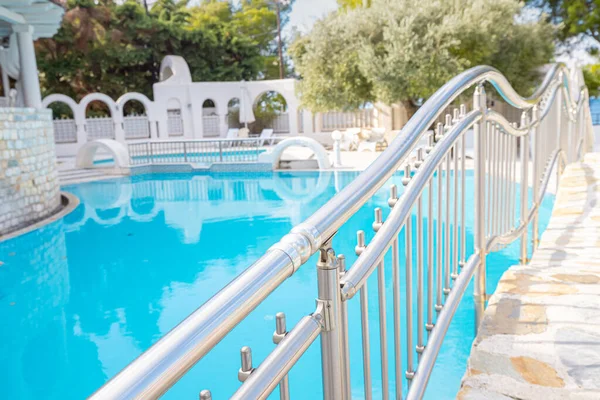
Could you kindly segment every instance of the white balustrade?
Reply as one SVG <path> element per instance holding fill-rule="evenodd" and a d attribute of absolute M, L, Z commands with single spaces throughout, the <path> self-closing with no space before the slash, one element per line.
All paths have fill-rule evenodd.
<path fill-rule="evenodd" d="M 110 139 L 115 139 L 115 134 L 114 123 L 112 117 L 92 117 L 86 119 L 86 125 L 87 139 L 88 141 L 105 138 Z"/>
<path fill-rule="evenodd" d="M 54 131 L 55 143 L 73 143 L 77 142 L 77 128 L 74 119 L 55 119 L 53 122 L 54 127 Z"/>
<path fill-rule="evenodd" d="M 374 109 L 364 109 L 354 112 L 329 112 L 321 114 L 322 122 L 321 127 L 323 131 L 328 132 L 328 131 L 341 130 L 352 128 L 370 128 L 374 126 Z"/>
<path fill-rule="evenodd" d="M 168 136 L 183 136 L 184 132 L 183 126 L 183 122 L 181 114 L 181 110 L 177 109 L 171 109 L 167 111 L 168 117 L 167 124 L 168 132 Z"/>
<path fill-rule="evenodd" d="M 130 115 L 124 117 L 123 123 L 125 134 L 125 139 L 129 140 L 132 139 L 144 139 L 150 137 L 150 131 L 148 117 L 145 115 Z"/>
<path fill-rule="evenodd" d="M 220 117 L 217 115 L 212 115 L 208 116 L 203 116 L 203 131 L 204 137 L 215 137 L 220 136 Z"/>

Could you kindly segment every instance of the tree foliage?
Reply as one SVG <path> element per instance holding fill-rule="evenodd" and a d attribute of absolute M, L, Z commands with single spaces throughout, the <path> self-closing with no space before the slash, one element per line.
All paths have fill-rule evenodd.
<path fill-rule="evenodd" d="M 338 5 L 343 9 L 353 9 L 366 6 L 370 6 L 372 2 L 372 0 L 337 0 Z"/>
<path fill-rule="evenodd" d="M 546 12 L 549 20 L 556 24 L 558 33 L 558 39 L 564 43 L 566 49 L 574 48 L 580 48 L 582 44 L 590 55 L 597 58 L 600 54 L 600 1 L 596 0 L 527 0 L 528 5 L 538 8 Z M 590 90 L 590 94 L 597 96 L 600 79 L 600 64 L 586 66 L 583 71 L 586 84 Z M 584 40 L 590 38 L 593 40 Z"/>
<path fill-rule="evenodd" d="M 250 80 L 279 77 L 276 53 L 276 14 L 270 0 L 244 0 L 235 3 L 225 0 L 203 0 L 195 6 L 189 6 L 187 0 L 157 0 L 147 14 L 142 1 L 130 0 L 121 1 L 107 0 L 68 0 L 66 13 L 58 33 L 53 38 L 37 40 L 36 48 L 43 94 L 60 93 L 79 99 L 90 92 L 101 92 L 115 98 L 128 91 L 137 91 L 151 96 L 153 83 L 157 82 L 161 59 L 167 55 L 181 55 L 188 61 L 193 79 L 197 81 L 215 81 Z M 288 7 L 283 10 L 283 23 L 287 21 Z"/>
<path fill-rule="evenodd" d="M 591 37 L 597 41 L 600 41 L 600 2 L 593 0 L 528 0 L 527 3 L 546 12 L 547 18 L 558 25 L 559 38 L 565 40 L 583 35 Z"/>
<path fill-rule="evenodd" d="M 465 69 L 482 64 L 493 65 L 503 72 L 517 89 L 524 93 L 532 87 L 538 77 L 538 68 L 553 58 L 553 27 L 545 22 L 518 22 L 515 17 L 523 7 L 515 0 L 473 0 L 460 2 L 437 0 L 405 0 L 401 2 L 374 0 L 371 7 L 334 13 L 316 24 L 311 32 L 295 41 L 290 49 L 296 70 L 302 76 L 301 97 L 303 103 L 315 111 L 356 108 L 368 102 L 382 101 L 388 103 L 403 102 L 410 105 L 410 99 L 427 98 L 452 77 Z"/>
<path fill-rule="evenodd" d="M 589 65 L 583 68 L 584 79 L 589 91 L 590 96 L 598 97 L 600 94 L 600 64 L 595 64 L 593 65 Z"/>

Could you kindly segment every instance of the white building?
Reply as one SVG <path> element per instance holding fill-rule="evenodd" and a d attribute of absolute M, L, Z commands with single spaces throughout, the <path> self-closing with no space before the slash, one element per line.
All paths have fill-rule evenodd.
<path fill-rule="evenodd" d="M 114 139 L 122 143 L 145 139 L 161 140 L 214 138 L 225 137 L 229 128 L 236 128 L 241 125 L 233 116 L 232 110 L 245 107 L 254 108 L 266 93 L 278 93 L 285 101 L 285 108 L 280 110 L 270 126 L 277 135 L 302 135 L 314 138 L 324 143 L 331 143 L 331 132 L 338 129 L 384 127 L 391 129 L 391 114 L 387 107 L 374 107 L 355 112 L 333 112 L 314 115 L 306 110 L 301 110 L 297 90 L 297 81 L 292 79 L 237 82 L 193 82 L 188 65 L 182 56 L 166 56 L 161 63 L 160 81 L 153 85 L 153 101 L 140 93 L 127 93 L 115 100 L 102 93 L 87 94 L 79 103 L 65 95 L 53 94 L 43 99 L 42 106 L 47 107 L 56 102 L 65 103 L 72 111 L 73 118 L 54 120 L 57 155 L 62 156 L 74 156 L 87 141 L 98 139 Z M 110 115 L 98 118 L 89 116 L 89 104 L 95 101 L 104 102 Z M 142 115 L 125 114 L 125 106 L 130 101 L 141 102 L 145 110 Z"/>

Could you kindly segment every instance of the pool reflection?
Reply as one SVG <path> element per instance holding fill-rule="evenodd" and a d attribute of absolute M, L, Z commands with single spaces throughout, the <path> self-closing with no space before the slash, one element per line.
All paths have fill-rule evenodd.
<path fill-rule="evenodd" d="M 28 234 L 0 244 L 0 317 L 4 322 L 0 332 L 0 373 L 3 378 L 3 398 L 81 398 L 88 395 L 143 351 L 261 255 L 279 237 L 307 217 L 335 193 L 334 181 L 349 182 L 355 174 L 334 177 L 332 173 L 284 173 L 280 174 L 253 174 L 195 175 L 147 175 L 65 187 L 82 200 L 78 208 L 62 220 Z"/>

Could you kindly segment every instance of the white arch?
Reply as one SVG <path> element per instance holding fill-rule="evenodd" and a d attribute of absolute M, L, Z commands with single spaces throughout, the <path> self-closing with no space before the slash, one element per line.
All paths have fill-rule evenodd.
<path fill-rule="evenodd" d="M 299 193 L 288 186 L 285 179 L 284 179 L 278 174 L 274 174 L 272 178 L 267 180 L 260 180 L 259 182 L 261 189 L 269 189 L 274 191 L 280 199 L 290 203 L 297 203 L 304 204 L 308 203 L 323 193 L 328 189 L 332 174 L 329 172 L 320 172 L 315 186 L 309 188 L 305 193 Z"/>
<path fill-rule="evenodd" d="M 179 56 L 170 55 L 163 58 L 160 68 L 160 73 L 159 78 L 160 82 L 164 82 L 169 81 L 169 84 L 188 84 L 192 82 L 190 71 L 187 63 L 183 57 Z"/>
<path fill-rule="evenodd" d="M 206 108 L 214 108 L 216 113 L 218 114 L 218 110 L 220 109 L 217 101 L 214 99 L 210 97 L 207 97 L 203 99 L 201 103 L 203 111 Z M 208 101 L 211 101 L 214 105 L 214 107 L 205 107 L 205 103 Z"/>
<path fill-rule="evenodd" d="M 114 163 L 114 167 L 121 168 L 126 168 L 129 164 L 129 156 L 127 148 L 123 144 L 111 139 L 99 139 L 87 143 L 80 148 L 76 157 L 76 166 L 79 168 L 94 168 L 94 158 L 98 149 L 103 149 L 109 152 L 113 157 Z"/>
<path fill-rule="evenodd" d="M 81 126 L 84 124 L 85 116 L 85 109 L 82 113 L 80 107 L 73 99 L 68 96 L 61 94 L 52 94 L 42 99 L 42 107 L 47 108 L 51 104 L 57 102 L 63 103 L 67 105 L 72 111 L 74 120 L 76 125 Z"/>
<path fill-rule="evenodd" d="M 122 122 L 120 119 L 120 114 L 118 111 L 118 107 L 114 100 L 107 95 L 102 93 L 90 93 L 82 98 L 79 104 L 85 117 L 87 107 L 91 102 L 95 101 L 99 101 L 104 103 L 108 106 L 111 116 L 114 121 L 118 123 Z"/>
<path fill-rule="evenodd" d="M 181 102 L 178 98 L 174 97 L 172 97 L 168 99 L 167 104 L 167 110 L 176 109 L 181 109 Z"/>
<path fill-rule="evenodd" d="M 279 90 L 276 88 L 268 88 L 264 90 L 259 92 L 255 97 L 252 102 L 253 107 L 256 107 L 260 98 L 264 95 L 268 93 L 273 92 L 278 94 L 282 96 L 285 102 L 285 112 L 289 112 L 290 104 L 288 98 L 284 92 L 284 91 Z"/>
<path fill-rule="evenodd" d="M 313 151 L 317 159 L 319 169 L 331 169 L 331 163 L 328 152 L 326 150 L 321 144 L 312 138 L 304 137 L 293 137 L 285 139 L 279 143 L 270 151 L 265 152 L 259 155 L 259 163 L 268 163 L 272 164 L 273 169 L 277 169 L 283 151 L 289 147 L 299 146 L 300 147 L 307 147 Z"/>
<path fill-rule="evenodd" d="M 116 104 L 117 105 L 122 117 L 124 117 L 124 105 L 129 101 L 133 100 L 138 101 L 144 105 L 148 119 L 151 122 L 157 121 L 156 114 L 154 111 L 154 104 L 148 97 L 143 94 L 136 92 L 130 92 L 121 96 L 117 99 Z"/>
<path fill-rule="evenodd" d="M 61 94 L 52 94 L 42 99 L 42 107 L 47 108 L 51 104 L 57 102 L 65 103 L 72 111 L 75 120 L 77 118 L 77 114 L 78 104 L 71 98 L 65 95 Z"/>

